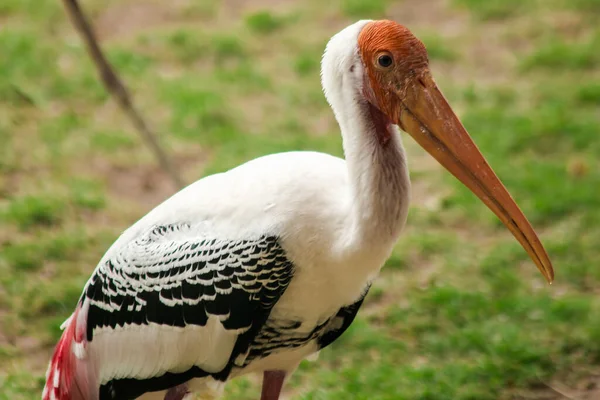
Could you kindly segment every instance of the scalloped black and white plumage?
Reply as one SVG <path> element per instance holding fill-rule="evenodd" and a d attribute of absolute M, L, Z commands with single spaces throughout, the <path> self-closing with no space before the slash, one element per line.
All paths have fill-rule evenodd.
<path fill-rule="evenodd" d="M 303 331 L 301 319 L 269 318 L 272 309 L 288 287 L 294 275 L 294 265 L 288 258 L 277 236 L 267 235 L 239 240 L 215 239 L 203 233 L 203 229 L 185 221 L 175 224 L 151 226 L 120 246 L 114 246 L 93 273 L 86 286 L 74 315 L 66 324 L 75 329 L 70 331 L 72 348 L 71 363 L 67 364 L 74 379 L 68 390 L 81 392 L 78 398 L 133 399 L 148 393 L 182 387 L 213 395 L 221 389 L 220 383 L 239 373 L 256 361 L 286 350 L 303 348 L 311 344 L 316 351 L 329 345 L 347 329 L 357 312 L 369 285 L 354 303 L 340 308 L 336 314 Z M 68 371 L 50 370 L 49 374 L 57 374 L 60 382 Z M 54 398 L 63 396 L 59 391 Z"/>
<path fill-rule="evenodd" d="M 202 334 L 199 328 L 217 326 L 228 334 L 221 337 L 213 348 L 194 355 L 188 345 L 175 345 L 159 350 L 163 355 L 159 363 L 153 362 L 141 363 L 134 375 L 141 377 L 149 376 L 152 380 L 122 381 L 115 377 L 131 376 L 131 367 L 126 363 L 127 354 L 123 352 L 106 353 L 114 367 L 103 375 L 100 398 L 131 397 L 139 395 L 150 389 L 163 389 L 183 383 L 193 377 L 212 375 L 218 379 L 226 378 L 238 357 L 243 357 L 264 324 L 273 306 L 286 289 L 293 275 L 293 265 L 287 258 L 276 237 L 263 236 L 250 240 L 226 240 L 194 235 L 191 225 L 185 223 L 177 225 L 156 226 L 121 250 L 96 270 L 87 287 L 81 302 L 88 302 L 86 341 L 103 340 L 102 335 L 129 326 L 148 327 L 145 335 L 135 344 L 140 352 L 159 343 L 164 332 L 168 331 L 179 342 L 192 341 Z M 189 370 L 167 376 L 162 376 L 182 365 L 189 365 Z M 146 352 L 150 362 L 154 356 Z"/>
<path fill-rule="evenodd" d="M 391 21 L 359 21 L 335 35 L 328 44 L 322 61 L 322 85 L 341 129 L 345 160 L 317 152 L 288 152 L 258 158 L 226 172 L 203 178 L 174 195 L 127 229 L 105 254 L 86 285 L 73 315 L 64 323 L 64 331 L 49 365 L 42 400 L 121 400 L 134 398 L 180 400 L 192 392 L 211 397 L 218 395 L 225 381 L 252 372 L 264 372 L 262 400 L 277 400 L 284 381 L 302 361 L 337 339 L 350 326 L 373 280 L 390 254 L 407 218 L 410 184 L 398 124 L 416 139 L 434 157 L 485 202 L 511 230 L 550 281 L 553 275 L 551 264 L 535 232 L 481 154 L 435 84 L 428 69 L 425 47 L 404 27 Z"/>
<path fill-rule="evenodd" d="M 81 302 L 88 303 L 86 340 L 90 343 L 95 339 L 103 345 L 105 334 L 110 338 L 116 330 L 132 326 L 146 328 L 145 334 L 133 345 L 143 356 L 133 374 L 127 360 L 129 356 L 125 351 L 109 351 L 104 353 L 110 361 L 104 360 L 102 355 L 94 356 L 100 363 L 113 365 L 112 369 L 106 369 L 101 377 L 100 398 L 134 398 L 149 390 L 161 390 L 184 383 L 192 377 L 198 378 L 208 376 L 223 380 L 227 378 L 237 359 L 242 359 L 251 350 L 254 340 L 263 327 L 272 308 L 288 286 L 295 270 L 275 236 L 262 236 L 249 240 L 232 240 L 216 239 L 197 234 L 189 223 L 153 227 L 102 264 L 93 274 Z M 209 349 L 194 352 L 196 345 L 189 343 L 203 338 L 214 345 Z M 157 344 L 164 347 L 155 350 L 162 355 L 157 363 L 151 351 L 144 352 L 144 348 L 151 349 Z M 161 343 L 161 337 L 171 334 L 172 340 Z M 222 331 L 217 338 L 209 329 Z M 131 377 L 149 377 L 151 379 L 132 379 Z"/>

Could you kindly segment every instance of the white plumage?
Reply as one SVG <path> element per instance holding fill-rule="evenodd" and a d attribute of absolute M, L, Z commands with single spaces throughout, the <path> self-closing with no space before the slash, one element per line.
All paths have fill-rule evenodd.
<path fill-rule="evenodd" d="M 385 110 L 359 37 L 365 29 L 386 25 L 394 36 L 404 34 L 405 28 L 388 21 L 358 21 L 331 38 L 322 61 L 322 86 L 341 128 L 345 160 L 315 152 L 288 152 L 261 157 L 224 173 L 203 178 L 168 199 L 126 230 L 105 254 L 87 284 L 79 304 L 62 337 L 49 368 L 43 399 L 129 399 L 147 392 L 168 390 L 165 398 L 179 399 L 189 391 L 218 395 L 224 381 L 249 372 L 283 371 L 280 377 L 288 376 L 303 359 L 314 354 L 337 338 L 352 321 L 370 285 L 391 252 L 407 217 L 410 187 L 405 156 L 397 125 L 403 122 Z M 277 399 L 280 390 L 266 388 L 262 399 Z M 418 45 L 408 42 L 417 57 L 414 66 L 421 62 Z M 397 43 L 399 55 L 404 48 L 405 43 Z M 282 385 L 278 377 L 273 385 Z M 148 392 L 145 398 L 158 396 Z"/>

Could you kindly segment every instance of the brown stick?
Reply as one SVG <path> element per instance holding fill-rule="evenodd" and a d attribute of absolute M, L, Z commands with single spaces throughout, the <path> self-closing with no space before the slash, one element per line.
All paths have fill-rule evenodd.
<path fill-rule="evenodd" d="M 71 19 L 75 27 L 80 34 L 95 65 L 102 81 L 108 92 L 112 94 L 121 108 L 129 117 L 143 140 L 150 148 L 155 155 L 161 167 L 170 177 L 174 185 L 179 188 L 185 186 L 175 167 L 161 146 L 155 134 L 150 129 L 144 120 L 134 106 L 128 91 L 110 64 L 105 57 L 98 43 L 94 32 L 78 4 L 77 0 L 63 0 L 67 13 Z"/>

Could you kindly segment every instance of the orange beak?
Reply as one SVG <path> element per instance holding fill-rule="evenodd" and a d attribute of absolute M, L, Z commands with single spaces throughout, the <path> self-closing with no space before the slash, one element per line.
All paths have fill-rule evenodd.
<path fill-rule="evenodd" d="M 550 260 L 536 233 L 527 219 L 487 162 L 433 80 L 429 71 L 425 70 L 418 80 L 411 81 L 402 96 L 400 112 L 396 122 L 401 128 L 412 136 L 423 148 L 485 203 L 489 209 L 493 211 L 525 249 L 550 284 L 554 278 L 554 271 Z"/>

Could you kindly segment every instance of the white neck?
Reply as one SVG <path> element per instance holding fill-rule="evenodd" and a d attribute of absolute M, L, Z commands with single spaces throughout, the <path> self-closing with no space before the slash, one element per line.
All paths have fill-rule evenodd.
<path fill-rule="evenodd" d="M 395 242 L 406 221 L 410 197 L 410 183 L 405 154 L 398 129 L 393 126 L 391 138 L 383 144 L 380 140 L 366 103 L 361 104 L 352 97 L 342 97 L 342 104 L 332 104 L 342 133 L 344 150 L 351 189 L 350 198 L 348 226 L 352 242 L 359 241 L 363 243 L 382 243 Z"/>
<path fill-rule="evenodd" d="M 334 36 L 328 43 L 322 62 L 322 83 L 326 97 L 333 110 L 341 130 L 350 186 L 347 208 L 348 216 L 343 223 L 342 248 L 353 248 L 357 250 L 368 248 L 376 249 L 379 244 L 390 251 L 404 225 L 407 216 L 410 194 L 410 184 L 405 156 L 397 126 L 390 127 L 392 137 L 384 143 L 378 135 L 368 104 L 363 96 L 364 72 L 363 64 L 358 52 L 358 36 L 361 30 L 370 21 L 362 20 L 346 28 Z"/>

